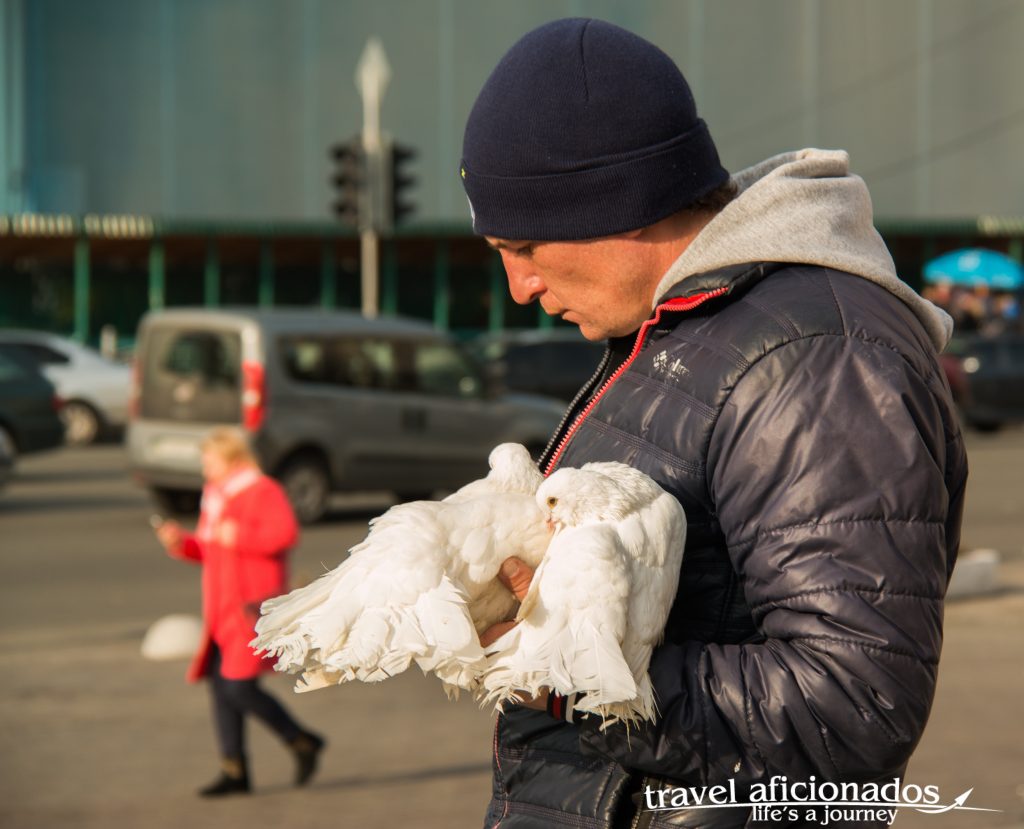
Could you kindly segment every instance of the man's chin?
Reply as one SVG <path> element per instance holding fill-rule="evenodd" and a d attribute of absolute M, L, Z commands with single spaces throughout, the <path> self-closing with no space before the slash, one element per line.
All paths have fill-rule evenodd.
<path fill-rule="evenodd" d="M 580 332 L 585 339 L 595 342 L 606 340 L 609 336 L 608 332 L 598 326 L 585 322 L 580 322 L 576 320 L 568 318 L 568 315 L 562 315 L 564 320 L 577 326 Z"/>

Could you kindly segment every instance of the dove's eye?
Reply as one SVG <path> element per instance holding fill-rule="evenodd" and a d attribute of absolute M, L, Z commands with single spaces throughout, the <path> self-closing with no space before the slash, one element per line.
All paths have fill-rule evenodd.
<path fill-rule="evenodd" d="M 548 497 L 546 503 L 549 508 L 553 508 L 557 505 L 558 501 L 557 497 Z"/>

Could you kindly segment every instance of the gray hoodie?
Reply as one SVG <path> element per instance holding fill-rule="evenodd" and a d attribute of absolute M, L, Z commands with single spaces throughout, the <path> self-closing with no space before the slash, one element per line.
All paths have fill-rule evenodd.
<path fill-rule="evenodd" d="M 860 276 L 884 287 L 908 305 L 922 322 L 937 350 L 942 350 L 951 336 L 953 323 L 949 315 L 919 295 L 897 276 L 892 257 L 873 224 L 871 199 L 863 179 L 849 173 L 849 157 L 846 151 L 806 149 L 775 156 L 733 175 L 740 194 L 709 222 L 663 277 L 655 293 L 656 300 L 689 276 L 747 262 L 779 262 L 820 265 Z"/>

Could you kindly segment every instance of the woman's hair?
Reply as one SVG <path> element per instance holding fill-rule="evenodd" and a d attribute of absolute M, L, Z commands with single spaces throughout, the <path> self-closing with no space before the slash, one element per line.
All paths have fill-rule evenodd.
<path fill-rule="evenodd" d="M 201 443 L 202 450 L 214 452 L 230 464 L 241 463 L 248 463 L 258 467 L 258 462 L 246 436 L 240 429 L 225 426 L 212 429 L 203 439 Z"/>

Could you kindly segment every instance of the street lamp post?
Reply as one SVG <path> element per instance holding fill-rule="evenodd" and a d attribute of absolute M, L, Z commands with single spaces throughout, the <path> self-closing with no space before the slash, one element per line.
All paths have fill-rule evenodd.
<path fill-rule="evenodd" d="M 360 213 L 362 314 L 369 319 L 379 314 L 379 234 L 382 228 L 384 212 L 383 147 L 380 125 L 380 112 L 381 102 L 392 72 L 380 40 L 371 36 L 357 64 L 355 81 L 363 100 L 363 121 L 362 140 L 366 169 L 365 209 Z"/>

